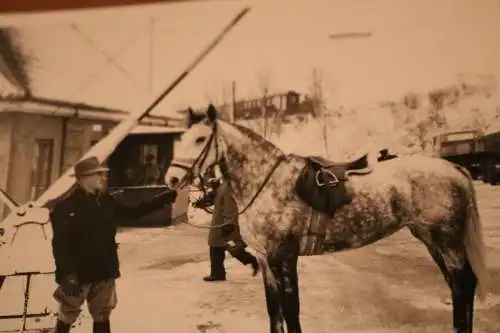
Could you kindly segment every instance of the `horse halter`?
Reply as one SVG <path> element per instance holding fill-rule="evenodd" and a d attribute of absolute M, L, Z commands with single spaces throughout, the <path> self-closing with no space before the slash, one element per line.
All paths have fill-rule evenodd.
<path fill-rule="evenodd" d="M 220 163 L 219 158 L 219 148 L 216 136 L 217 132 L 217 126 L 214 121 L 212 132 L 207 142 L 203 148 L 200 153 L 194 161 L 190 166 L 181 162 L 174 161 L 169 165 L 175 167 L 185 170 L 187 173 L 179 185 L 180 188 L 184 187 L 193 180 L 196 168 L 201 168 L 209 154 L 211 145 L 215 139 L 215 161 L 205 169 L 209 169 Z M 203 178 L 200 173 L 198 177 L 204 189 L 204 183 Z"/>

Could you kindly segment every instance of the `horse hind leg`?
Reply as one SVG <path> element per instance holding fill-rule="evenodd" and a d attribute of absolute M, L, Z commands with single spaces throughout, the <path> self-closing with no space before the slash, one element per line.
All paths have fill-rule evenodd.
<path fill-rule="evenodd" d="M 453 321 L 454 333 L 472 333 L 473 327 L 474 297 L 477 284 L 477 280 L 466 253 L 465 246 L 457 243 L 454 247 L 441 233 L 431 233 L 425 236 L 415 230 L 410 230 L 414 236 L 425 244 L 431 256 L 438 266 L 442 273 L 450 289 L 452 298 L 453 310 Z"/>

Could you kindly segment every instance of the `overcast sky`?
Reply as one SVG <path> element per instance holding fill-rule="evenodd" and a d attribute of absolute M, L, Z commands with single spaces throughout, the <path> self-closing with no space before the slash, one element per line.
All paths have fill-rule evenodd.
<path fill-rule="evenodd" d="M 210 1 L 158 6 L 136 7 L 56 14 L 0 16 L 2 24 L 16 26 L 22 30 L 26 47 L 37 60 L 33 66 L 34 90 L 37 95 L 79 101 L 129 110 L 143 109 L 167 86 L 238 11 L 249 3 L 254 9 L 161 105 L 156 112 L 167 112 L 190 105 L 197 107 L 207 102 L 210 96 L 220 98 L 225 86 L 229 93 L 231 80 L 237 81 L 237 98 L 255 96 L 258 92 L 256 77 L 261 73 L 268 73 L 271 91 L 294 90 L 307 93 L 312 68 L 321 68 L 327 80 L 327 97 L 338 104 L 356 105 L 398 97 L 409 91 L 427 90 L 454 82 L 458 74 L 490 73 L 500 77 L 500 3 L 495 0 L 343 0 L 304 0 L 276 1 Z M 329 40 L 328 34 L 354 31 L 374 33 L 371 39 Z M 115 58 L 120 68 L 108 63 L 102 53 Z M 128 44 L 127 49 L 116 56 L 117 52 Z M 150 26 L 153 18 L 155 23 L 153 34 Z"/>

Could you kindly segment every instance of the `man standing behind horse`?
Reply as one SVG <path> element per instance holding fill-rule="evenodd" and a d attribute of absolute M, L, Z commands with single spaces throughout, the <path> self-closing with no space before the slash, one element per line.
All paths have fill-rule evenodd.
<path fill-rule="evenodd" d="M 139 217 L 162 207 L 165 203 L 174 201 L 177 192 L 166 192 L 135 207 L 125 206 L 117 202 L 107 191 L 107 178 L 109 169 L 102 167 L 96 157 L 91 157 L 78 162 L 75 167 L 76 188 L 68 195 L 57 202 L 51 212 L 50 217 L 53 230 L 52 246 L 56 269 L 56 281 L 58 285 L 53 297 L 60 303 L 55 333 L 68 333 L 72 325 L 80 314 L 82 305 L 86 301 L 90 313 L 93 319 L 93 333 L 107 333 L 111 332 L 109 317 L 117 303 L 115 280 L 120 277 L 118 253 L 115 238 L 117 230 L 117 218 Z"/>
<path fill-rule="evenodd" d="M 252 254 L 246 251 L 247 246 L 242 239 L 240 234 L 238 220 L 238 207 L 232 195 L 230 186 L 225 180 L 219 185 L 214 185 L 215 197 L 215 206 L 212 218 L 212 225 L 209 234 L 209 238 L 211 271 L 209 276 L 204 277 L 204 281 L 210 282 L 213 281 L 226 281 L 226 273 L 224 265 L 225 255 L 226 250 L 235 258 L 244 265 L 251 265 L 254 277 L 258 272 L 259 268 L 257 260 Z M 210 204 L 205 201 L 202 199 L 203 204 Z"/>

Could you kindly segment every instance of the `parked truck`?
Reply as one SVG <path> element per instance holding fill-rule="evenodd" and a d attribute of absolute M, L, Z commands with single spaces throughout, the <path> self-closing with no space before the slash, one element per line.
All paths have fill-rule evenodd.
<path fill-rule="evenodd" d="M 481 136 L 478 140 L 478 144 L 481 149 L 480 154 L 480 171 L 483 181 L 492 185 L 496 185 L 500 183 L 500 132 L 496 132 L 488 134 Z"/>
<path fill-rule="evenodd" d="M 434 146 L 436 149 L 436 155 L 449 161 L 466 167 L 471 173 L 474 179 L 482 179 L 483 182 L 495 185 L 500 182 L 500 132 L 483 135 L 480 131 L 474 130 L 464 130 L 439 134 L 434 137 Z"/>

